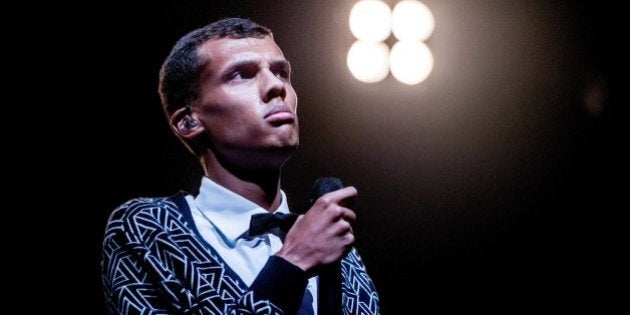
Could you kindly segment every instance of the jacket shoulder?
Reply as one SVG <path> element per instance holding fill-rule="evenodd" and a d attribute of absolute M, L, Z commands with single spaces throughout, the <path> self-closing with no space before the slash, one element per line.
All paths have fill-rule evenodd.
<path fill-rule="evenodd" d="M 184 222 L 182 210 L 177 199 L 179 198 L 184 201 L 183 196 L 179 197 L 177 195 L 170 197 L 155 197 L 151 198 L 145 197 L 131 199 L 119 206 L 111 213 L 107 222 L 106 230 L 106 234 L 139 229 L 145 229 L 150 226 L 165 226 L 170 222 L 177 221 Z"/>
<path fill-rule="evenodd" d="M 115 209 L 111 214 L 109 218 L 109 223 L 124 220 L 128 220 L 135 217 L 140 216 L 158 211 L 172 211 L 177 210 L 177 206 L 169 197 L 147 198 L 135 198 L 127 201 Z"/>

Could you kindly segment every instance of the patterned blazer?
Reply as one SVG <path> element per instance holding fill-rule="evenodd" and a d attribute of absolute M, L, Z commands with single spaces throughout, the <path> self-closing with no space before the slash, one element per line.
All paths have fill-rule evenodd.
<path fill-rule="evenodd" d="M 271 256 L 264 268 L 251 286 L 247 287 L 239 277 L 203 239 L 197 231 L 184 195 L 180 194 L 165 198 L 142 198 L 130 200 L 115 210 L 111 215 L 105 231 L 102 262 L 103 281 L 107 309 L 112 314 L 294 314 L 299 307 L 308 279 L 301 269 L 276 256 Z M 379 314 L 379 298 L 374 286 L 357 251 L 353 248 L 341 261 L 341 314 Z M 320 307 L 320 314 L 326 313 Z"/>

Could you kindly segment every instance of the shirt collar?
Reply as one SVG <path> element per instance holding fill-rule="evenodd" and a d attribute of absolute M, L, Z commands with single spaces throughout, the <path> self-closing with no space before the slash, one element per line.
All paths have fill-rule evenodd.
<path fill-rule="evenodd" d="M 199 194 L 195 199 L 195 205 L 217 230 L 228 243 L 232 244 L 249 229 L 250 219 L 253 214 L 264 213 L 268 213 L 268 211 L 243 197 L 204 176 L 199 190 Z M 285 194 L 281 189 L 281 204 L 275 212 L 290 213 Z"/>

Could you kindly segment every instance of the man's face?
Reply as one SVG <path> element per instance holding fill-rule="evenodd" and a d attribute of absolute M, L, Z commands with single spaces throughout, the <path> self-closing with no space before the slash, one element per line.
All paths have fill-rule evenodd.
<path fill-rule="evenodd" d="M 223 158 L 227 158 L 229 162 L 244 166 L 262 163 L 261 166 L 281 166 L 298 145 L 297 97 L 290 81 L 291 69 L 281 50 L 270 36 L 261 39 L 255 38 L 233 39 L 226 38 L 208 41 L 199 48 L 198 53 L 209 58 L 210 62 L 201 73 L 199 97 L 192 107 L 206 130 L 216 151 Z"/>

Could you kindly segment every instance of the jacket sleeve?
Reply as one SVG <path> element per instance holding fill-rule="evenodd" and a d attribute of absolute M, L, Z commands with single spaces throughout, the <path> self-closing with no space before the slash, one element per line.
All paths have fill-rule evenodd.
<path fill-rule="evenodd" d="M 364 315 L 380 314 L 380 310 L 379 297 L 375 287 L 357 250 L 354 247 L 342 260 L 341 266 L 342 278 L 342 296 L 343 314 L 347 315 L 354 314 L 366 314 Z"/>
<path fill-rule="evenodd" d="M 278 257 L 270 259 L 259 276 L 248 290 L 243 290 L 235 280 L 225 276 L 223 262 L 216 257 L 195 257 L 195 244 L 181 248 L 182 241 L 189 245 L 188 235 L 171 235 L 166 229 L 167 225 L 155 218 L 165 218 L 159 207 L 143 207 L 131 201 L 112 213 L 107 226 L 103 246 L 103 259 L 102 263 L 103 283 L 107 308 L 110 314 L 283 314 L 292 312 L 302 295 L 306 284 L 306 276 L 296 267 Z M 277 290 L 283 287 L 276 284 L 284 285 L 297 290 Z M 294 294 L 285 292 L 299 292 Z"/>

